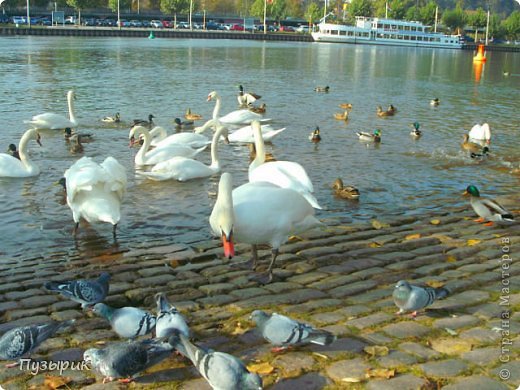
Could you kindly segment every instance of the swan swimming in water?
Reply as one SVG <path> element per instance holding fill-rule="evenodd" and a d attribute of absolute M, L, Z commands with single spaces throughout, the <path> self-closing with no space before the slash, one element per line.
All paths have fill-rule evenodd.
<path fill-rule="evenodd" d="M 314 209 L 302 195 L 292 189 L 280 187 L 269 182 L 252 182 L 244 184 L 232 190 L 232 176 L 228 173 L 223 173 L 220 179 L 218 190 L 218 196 L 209 219 L 213 233 L 222 239 L 225 256 L 229 258 L 234 256 L 234 241 L 252 245 L 252 260 L 243 265 L 255 268 L 257 264 L 257 245 L 268 244 L 272 247 L 272 256 L 267 272 L 257 279 L 268 284 L 272 279 L 272 271 L 279 249 L 288 239 L 290 235 L 299 234 L 311 228 L 324 225 L 314 217 Z"/>
<path fill-rule="evenodd" d="M 50 113 L 45 113 L 34 116 L 29 120 L 24 121 L 24 123 L 30 124 L 33 128 L 41 130 L 61 130 L 67 128 L 73 128 L 77 126 L 77 121 L 75 116 L 74 105 L 73 101 L 75 100 L 76 96 L 74 91 L 70 90 L 67 94 L 67 98 L 69 114 L 69 119 L 65 116 L 60 114 Z"/>
<path fill-rule="evenodd" d="M 67 203 L 72 211 L 75 224 L 73 234 L 76 235 L 80 219 L 85 219 L 88 223 L 103 222 L 111 223 L 113 226 L 113 235 L 115 239 L 117 225 L 120 219 L 120 207 L 124 194 L 126 190 L 127 180 L 125 169 L 117 160 L 112 157 L 108 157 L 99 165 L 89 157 L 82 157 L 66 170 L 64 175 L 67 195 Z"/>
<path fill-rule="evenodd" d="M 256 156 L 249 166 L 249 182 L 259 182 L 263 181 L 272 183 L 283 188 L 291 188 L 299 193 L 309 202 L 311 206 L 318 209 L 322 208 L 318 203 L 313 194 L 313 185 L 305 170 L 300 164 L 290 161 L 279 161 L 265 162 L 265 148 L 259 121 L 253 121 L 252 126 L 254 131 L 255 139 Z"/>
<path fill-rule="evenodd" d="M 37 129 L 28 129 L 20 139 L 18 150 L 20 159 L 10 154 L 4 153 L 0 153 L 0 177 L 30 177 L 39 175 L 40 171 L 39 167 L 30 160 L 27 154 L 27 144 L 30 140 L 34 140 L 41 146 L 40 136 Z"/>
<path fill-rule="evenodd" d="M 157 126 L 150 131 L 150 136 L 152 136 L 151 145 L 157 147 L 164 146 L 172 144 L 179 144 L 189 146 L 193 148 L 200 148 L 205 146 L 211 143 L 210 139 L 204 135 L 188 132 L 184 132 L 178 133 L 168 136 L 166 129 L 160 126 Z"/>
<path fill-rule="evenodd" d="M 253 130 L 252 125 L 248 125 L 232 132 L 229 136 L 229 142 L 235 143 L 254 143 L 254 134 Z M 262 135 L 264 142 L 269 142 L 287 128 L 275 129 L 269 124 L 261 125 Z"/>
<path fill-rule="evenodd" d="M 139 176 L 143 176 L 153 180 L 160 181 L 172 179 L 180 181 L 187 181 L 193 179 L 208 177 L 216 173 L 220 172 L 221 169 L 217 151 L 219 138 L 223 135 L 227 138 L 227 129 L 220 125 L 214 135 L 212 140 L 211 149 L 211 165 L 208 166 L 200 161 L 184 157 L 175 157 L 159 163 L 153 166 L 150 172 L 136 172 Z"/>
<path fill-rule="evenodd" d="M 176 156 L 193 157 L 205 149 L 205 145 L 203 148 L 195 149 L 183 144 L 169 144 L 161 146 L 149 151 L 151 140 L 150 132 L 144 126 L 135 126 L 129 131 L 130 147 L 136 142 L 135 140 L 139 138 L 139 134 L 143 136 L 144 140 L 143 144 L 135 157 L 134 161 L 137 166 L 154 165 L 162 161 L 164 161 Z"/>
<path fill-rule="evenodd" d="M 470 141 L 479 143 L 481 146 L 487 145 L 489 146 L 491 138 L 491 133 L 490 128 L 488 123 L 484 123 L 483 125 L 477 124 L 472 127 L 468 134 Z"/>

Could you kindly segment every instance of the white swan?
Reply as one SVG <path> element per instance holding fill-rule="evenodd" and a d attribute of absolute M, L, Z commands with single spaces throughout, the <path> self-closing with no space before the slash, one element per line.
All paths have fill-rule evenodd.
<path fill-rule="evenodd" d="M 166 129 L 160 126 L 157 126 L 150 131 L 150 135 L 152 136 L 151 145 L 158 147 L 173 144 L 181 144 L 195 148 L 200 148 L 206 146 L 211 143 L 210 139 L 204 135 L 188 132 L 184 132 L 173 134 L 168 136 Z"/>
<path fill-rule="evenodd" d="M 251 125 L 253 129 L 255 138 L 256 157 L 251 163 L 249 167 L 249 182 L 259 182 L 264 181 L 269 182 L 284 188 L 290 188 L 303 195 L 314 208 L 321 209 L 321 207 L 312 193 L 314 192 L 313 185 L 304 168 L 299 163 L 288 161 L 279 161 L 265 162 L 265 149 L 259 122 L 254 120 Z"/>
<path fill-rule="evenodd" d="M 490 144 L 491 134 L 490 128 L 488 123 L 484 123 L 483 125 L 477 124 L 473 126 L 468 135 L 469 135 L 470 141 L 477 141 L 479 144 L 484 145 L 488 145 Z"/>
<path fill-rule="evenodd" d="M 19 144 L 18 151 L 20 159 L 6 153 L 0 153 L 0 177 L 27 177 L 39 175 L 40 171 L 39 167 L 30 160 L 27 154 L 27 143 L 33 139 L 41 146 L 40 136 L 37 129 L 28 129 L 21 138 Z"/>
<path fill-rule="evenodd" d="M 69 113 L 69 119 L 65 116 L 60 114 L 50 113 L 45 113 L 34 116 L 29 120 L 23 122 L 29 124 L 34 128 L 42 130 L 61 130 L 67 128 L 72 128 L 77 126 L 77 121 L 75 116 L 74 105 L 73 100 L 75 99 L 75 95 L 74 91 L 70 90 L 67 94 L 68 107 Z"/>
<path fill-rule="evenodd" d="M 132 146 L 136 138 L 139 138 L 139 134 L 143 136 L 144 140 L 143 144 L 135 157 L 134 161 L 137 166 L 154 165 L 162 161 L 164 161 L 176 156 L 189 157 L 193 157 L 206 148 L 194 149 L 188 146 L 179 144 L 174 144 L 161 146 L 149 151 L 150 144 L 151 140 L 150 133 L 144 126 L 136 126 L 131 129 L 129 134 L 130 144 Z"/>
<path fill-rule="evenodd" d="M 234 254 L 234 247 L 233 240 L 239 243 L 252 244 L 252 267 L 256 267 L 257 257 L 256 246 L 260 244 L 269 244 L 272 248 L 272 258 L 268 269 L 266 282 L 270 282 L 272 278 L 272 271 L 280 246 L 286 242 L 290 235 L 298 234 L 312 228 L 323 224 L 314 217 L 314 210 L 303 196 L 291 189 L 281 188 L 271 183 L 263 182 L 247 183 L 233 190 L 231 173 L 223 173 L 219 183 L 218 196 L 209 220 L 211 228 L 214 234 L 222 239 L 225 257 L 231 258 Z"/>
<path fill-rule="evenodd" d="M 160 181 L 173 179 L 180 181 L 187 181 L 192 179 L 208 177 L 216 173 L 220 172 L 221 169 L 217 151 L 218 147 L 218 142 L 221 135 L 227 136 L 227 129 L 223 126 L 219 126 L 213 137 L 211 147 L 211 165 L 206 165 L 200 161 L 184 157 L 174 157 L 165 161 L 160 162 L 152 167 L 151 171 L 147 172 L 136 171 L 138 175 L 146 177 L 153 180 Z"/>
<path fill-rule="evenodd" d="M 254 133 L 251 125 L 247 125 L 235 131 L 229 135 L 229 142 L 236 143 L 254 143 Z M 262 135 L 264 142 L 269 142 L 278 135 L 285 130 L 285 128 L 277 129 L 275 130 L 271 125 L 267 124 L 268 125 L 261 125 Z"/>
<path fill-rule="evenodd" d="M 111 223 L 113 226 L 113 234 L 115 239 L 116 227 L 120 219 L 120 206 L 126 189 L 127 179 L 125 168 L 112 157 L 107 157 L 102 164 L 98 164 L 89 157 L 82 157 L 73 164 L 70 168 L 66 170 L 64 175 L 65 179 L 67 196 L 67 203 L 72 211 L 75 224 L 73 233 L 76 234 L 81 217 L 90 223 L 101 222 Z"/>

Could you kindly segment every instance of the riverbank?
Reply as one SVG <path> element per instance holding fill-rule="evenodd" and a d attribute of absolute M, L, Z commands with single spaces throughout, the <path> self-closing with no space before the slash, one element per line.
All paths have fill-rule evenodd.
<path fill-rule="evenodd" d="M 0 36 L 66 36 L 89 37 L 113 37 L 148 38 L 153 30 L 153 38 L 188 39 L 243 39 L 269 41 L 314 42 L 310 34 L 292 33 L 265 33 L 259 32 L 253 33 L 247 32 L 227 31 L 175 30 L 171 29 L 125 28 L 121 29 L 106 27 L 34 27 L 30 28 L 24 27 L 0 27 Z M 516 45 L 487 45 L 484 50 L 489 51 L 516 52 L 520 52 L 520 46 Z M 478 45 L 474 43 L 467 43 L 461 49 L 475 51 Z"/>
<path fill-rule="evenodd" d="M 472 221 L 474 214 L 469 206 L 461 208 L 447 208 L 445 212 L 420 217 L 410 216 L 345 225 L 336 220 L 323 220 L 327 226 L 293 239 L 281 248 L 273 283 L 264 286 L 249 280 L 250 271 L 234 270 L 228 260 L 223 260 L 220 241 L 212 240 L 186 245 L 160 241 L 142 242 L 139 248 L 130 251 L 108 250 L 82 257 L 70 257 L 65 253 L 48 258 L 3 259 L 0 269 L 0 296 L 1 334 L 11 326 L 53 320 L 77 319 L 74 329 L 44 343 L 32 357 L 53 361 L 80 361 L 84 349 L 118 339 L 104 320 L 85 314 L 77 304 L 43 290 L 44 281 L 96 276 L 106 270 L 113 275 L 107 303 L 114 306 L 137 306 L 154 311 L 153 294 L 163 291 L 188 319 L 197 342 L 217 350 L 230 352 L 261 373 L 266 389 L 429 389 L 464 390 L 515 389 L 520 383 L 520 367 L 518 341 L 520 295 L 516 249 L 520 240 L 520 225 L 486 227 Z M 307 346 L 274 355 L 267 344 L 252 332 L 253 324 L 247 319 L 253 309 L 279 312 L 329 330 L 338 336 L 338 341 L 327 347 Z M 42 388 L 46 384 L 62 384 L 66 388 L 109 389 L 122 388 L 121 384 L 102 385 L 89 370 L 40 373 L 33 375 L 27 370 L 1 367 L 0 382 L 5 389 Z M 446 287 L 451 293 L 449 297 L 436 303 L 413 319 L 409 315 L 396 316 L 391 296 L 394 283 L 400 279 Z M 129 388 L 155 388 L 210 389 L 185 360 L 173 357 L 139 377 Z M 250 252 L 247 246 L 238 244 L 233 262 L 246 260 Z M 517 199 L 499 199 L 518 216 Z M 269 248 L 259 252 L 262 266 L 266 267 L 270 254 Z"/>

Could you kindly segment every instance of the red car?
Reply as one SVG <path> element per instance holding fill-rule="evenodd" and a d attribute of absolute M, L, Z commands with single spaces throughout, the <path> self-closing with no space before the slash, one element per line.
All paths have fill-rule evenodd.
<path fill-rule="evenodd" d="M 279 31 L 288 32 L 294 32 L 296 31 L 294 27 L 290 26 L 280 26 L 280 27 Z"/>
<path fill-rule="evenodd" d="M 173 23 L 170 21 L 166 20 L 162 20 L 161 22 L 164 28 L 171 28 L 173 27 Z"/>
<path fill-rule="evenodd" d="M 233 24 L 230 29 L 232 31 L 244 31 L 244 26 L 241 24 Z"/>

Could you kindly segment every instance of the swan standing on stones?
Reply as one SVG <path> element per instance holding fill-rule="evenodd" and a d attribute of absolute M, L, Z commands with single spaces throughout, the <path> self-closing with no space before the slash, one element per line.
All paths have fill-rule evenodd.
<path fill-rule="evenodd" d="M 227 139 L 227 129 L 223 126 L 219 126 L 213 137 L 211 147 L 211 165 L 207 165 L 197 160 L 189 158 L 177 156 L 157 164 L 152 167 L 151 171 L 147 172 L 136 172 L 139 176 L 143 176 L 156 181 L 160 181 L 172 179 L 180 181 L 187 181 L 193 179 L 208 177 L 216 173 L 220 172 L 221 169 L 217 151 L 219 138 L 223 134 Z"/>
<path fill-rule="evenodd" d="M 299 163 L 288 161 L 281 161 L 265 162 L 265 148 L 260 127 L 260 123 L 254 120 L 251 126 L 253 127 L 255 139 L 256 157 L 249 167 L 249 182 L 259 182 L 263 181 L 272 183 L 283 188 L 290 188 L 301 194 L 310 204 L 314 208 L 320 209 L 322 208 L 318 203 L 316 199 L 313 195 L 313 185 L 304 168 Z"/>
<path fill-rule="evenodd" d="M 112 157 L 108 157 L 99 165 L 89 157 L 82 157 L 73 164 L 70 168 L 66 170 L 64 175 L 66 183 L 67 203 L 72 211 L 75 224 L 73 234 L 75 235 L 79 226 L 79 222 L 81 218 L 85 219 L 88 223 L 103 222 L 111 223 L 113 226 L 113 236 L 116 237 L 116 228 L 120 218 L 120 206 L 126 189 L 127 181 L 125 169 L 117 160 Z"/>
<path fill-rule="evenodd" d="M 70 90 L 67 94 L 68 107 L 69 113 L 69 119 L 65 116 L 60 114 L 50 113 L 45 113 L 34 116 L 29 120 L 24 121 L 24 123 L 30 124 L 32 128 L 43 130 L 61 130 L 67 128 L 73 128 L 77 126 L 77 121 L 75 116 L 73 100 L 74 101 L 76 97 L 74 91 Z"/>
<path fill-rule="evenodd" d="M 40 136 L 37 129 L 28 129 L 20 139 L 18 150 L 19 159 L 11 154 L 4 153 L 0 153 L 0 177 L 27 177 L 39 175 L 40 171 L 39 167 L 34 164 L 29 158 L 27 154 L 27 143 L 33 139 L 41 146 Z"/>
<path fill-rule="evenodd" d="M 206 148 L 194 149 L 186 145 L 180 144 L 170 144 L 161 146 L 149 151 L 151 140 L 150 132 L 144 126 L 135 126 L 129 131 L 130 147 L 136 142 L 135 140 L 139 138 L 139 134 L 143 136 L 144 140 L 143 144 L 135 157 L 134 161 L 137 166 L 154 165 L 162 161 L 164 161 L 176 156 L 189 157 L 193 157 Z"/>
<path fill-rule="evenodd" d="M 252 245 L 252 260 L 242 265 L 256 267 L 257 263 L 257 245 L 268 244 L 272 247 L 272 256 L 266 275 L 261 276 L 259 280 L 267 283 L 272 280 L 272 270 L 281 245 L 287 241 L 290 235 L 299 234 L 309 229 L 323 225 L 320 221 L 314 217 L 314 209 L 302 195 L 292 189 L 280 187 L 269 182 L 252 182 L 244 184 L 233 190 L 231 173 L 223 173 L 219 183 L 218 196 L 209 220 L 213 233 L 222 239 L 225 256 L 229 258 L 234 256 L 234 240 L 239 243 L 244 243 Z"/>

